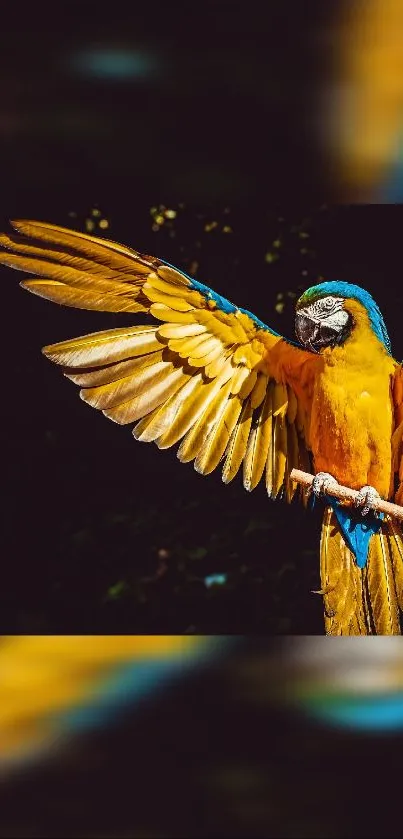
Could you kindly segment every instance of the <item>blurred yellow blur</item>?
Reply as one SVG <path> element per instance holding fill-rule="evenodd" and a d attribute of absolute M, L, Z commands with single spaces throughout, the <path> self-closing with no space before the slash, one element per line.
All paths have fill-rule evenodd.
<path fill-rule="evenodd" d="M 324 97 L 324 134 L 325 152 L 342 201 L 379 202 L 385 193 L 385 184 L 399 165 L 403 124 L 403 3 L 399 0 L 367 0 L 363 2 L 349 1 L 340 6 L 339 19 L 334 23 L 336 34 L 332 62 L 333 79 Z"/>
<path fill-rule="evenodd" d="M 20 759 L 38 749 L 47 748 L 54 744 L 63 732 L 62 713 L 74 709 L 82 703 L 95 703 L 109 685 L 108 681 L 131 666 L 143 663 L 179 661 L 197 652 L 206 642 L 197 637 L 186 636 L 4 636 L 0 642 L 0 764 Z M 131 686 L 123 683 L 121 692 L 129 690 Z M 134 687 L 136 674 L 134 670 Z"/>
<path fill-rule="evenodd" d="M 278 641 L 237 637 L 23 637 L 0 639 L 0 749 L 4 767 L 0 787 L 0 837 L 129 836 L 150 837 L 282 837 L 400 836 L 399 772 L 392 771 L 403 737 L 403 651 L 398 638 L 289 638 Z M 101 697 L 107 695 L 111 682 L 127 697 L 126 712 L 116 725 L 117 706 L 99 721 L 98 731 L 87 734 Z M 183 665 L 176 680 L 144 679 L 146 673 L 162 674 L 161 665 L 174 668 L 175 662 Z M 199 659 L 205 663 L 196 673 L 189 665 Z M 83 718 L 77 711 L 85 705 L 90 713 Z M 7 760 L 18 759 L 18 772 Z M 58 745 L 49 754 L 49 744 Z"/>
<path fill-rule="evenodd" d="M 229 639 L 211 636 L 20 636 L 2 638 L 0 642 L 0 766 L 8 766 L 45 750 L 80 728 L 80 708 L 89 712 L 84 718 L 84 728 L 90 726 L 103 702 L 112 707 L 111 715 L 100 717 L 103 727 L 113 717 L 117 699 L 122 696 L 129 705 L 145 694 L 158 696 L 161 679 L 176 668 L 195 661 L 205 651 L 209 660 L 219 651 L 225 656 Z M 278 645 L 269 644 L 255 649 L 250 641 L 247 655 L 235 653 L 237 686 L 233 699 L 234 704 L 248 696 L 248 701 L 269 707 L 282 707 L 310 713 L 312 719 L 369 730 L 403 729 L 403 652 L 399 639 L 339 639 L 334 644 L 330 639 L 314 638 L 287 639 Z"/>

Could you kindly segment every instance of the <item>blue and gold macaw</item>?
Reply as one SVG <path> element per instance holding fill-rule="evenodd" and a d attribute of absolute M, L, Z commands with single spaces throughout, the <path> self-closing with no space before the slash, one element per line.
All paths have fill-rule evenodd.
<path fill-rule="evenodd" d="M 296 342 L 288 341 L 254 316 L 162 260 L 104 239 L 40 222 L 13 221 L 14 232 L 0 236 L 0 262 L 38 277 L 24 280 L 20 285 L 39 296 L 67 306 L 113 312 L 150 313 L 159 323 L 102 331 L 46 347 L 42 350 L 80 389 L 81 398 L 118 424 L 136 423 L 132 433 L 137 440 L 156 443 L 161 450 L 179 443 L 178 457 L 181 462 L 193 461 L 197 472 L 208 475 L 221 463 L 224 484 L 232 480 L 242 465 L 244 487 L 250 491 L 263 479 L 271 499 L 284 494 L 290 502 L 298 489 L 289 476 L 293 467 L 315 472 L 314 495 L 324 494 L 332 479 L 359 491 L 359 510 L 327 498 L 321 537 L 321 574 L 326 634 L 400 634 L 399 608 L 403 610 L 403 544 L 400 529 L 389 517 L 378 518 L 371 508 L 377 495 L 403 503 L 403 367 L 392 358 L 390 342 L 381 312 L 370 295 L 358 286 L 342 282 L 325 282 L 306 290 L 296 305 Z"/>

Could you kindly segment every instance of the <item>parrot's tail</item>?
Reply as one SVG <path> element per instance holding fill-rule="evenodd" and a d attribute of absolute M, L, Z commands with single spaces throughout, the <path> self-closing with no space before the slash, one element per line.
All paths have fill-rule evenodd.
<path fill-rule="evenodd" d="M 400 612 L 403 608 L 403 541 L 400 529 L 390 518 L 385 517 L 378 531 L 370 537 L 367 559 L 363 568 L 358 566 L 354 553 L 347 545 L 333 510 L 327 506 L 323 519 L 320 550 L 321 584 L 321 591 L 324 601 L 325 630 L 327 635 L 401 635 Z"/>

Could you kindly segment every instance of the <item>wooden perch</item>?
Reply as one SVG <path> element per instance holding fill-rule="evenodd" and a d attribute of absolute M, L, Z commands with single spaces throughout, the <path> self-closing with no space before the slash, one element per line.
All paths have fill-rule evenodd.
<path fill-rule="evenodd" d="M 393 503 L 380 499 L 374 500 L 373 509 L 384 513 L 398 520 L 403 522 L 403 507 Z M 349 488 L 338 484 L 329 486 L 325 493 L 333 497 L 354 502 L 358 495 L 358 491 Z M 313 481 L 315 476 L 297 469 L 292 469 L 290 476 L 291 480 L 301 484 L 306 487 L 310 487 Z"/>

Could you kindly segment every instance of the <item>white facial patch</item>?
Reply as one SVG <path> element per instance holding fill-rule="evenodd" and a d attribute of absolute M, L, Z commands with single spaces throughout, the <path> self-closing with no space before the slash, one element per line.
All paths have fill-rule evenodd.
<path fill-rule="evenodd" d="M 325 321 L 326 325 L 333 329 L 340 332 L 347 323 L 349 319 L 348 313 L 344 309 L 340 309 L 336 311 L 328 316 L 322 317 L 322 321 Z"/>
<path fill-rule="evenodd" d="M 306 312 L 311 319 L 318 323 L 324 323 L 331 328 L 337 331 L 341 330 L 348 322 L 349 316 L 343 307 L 343 300 L 338 297 L 328 296 L 317 300 L 306 308 Z"/>

